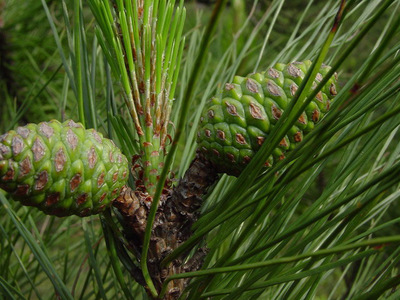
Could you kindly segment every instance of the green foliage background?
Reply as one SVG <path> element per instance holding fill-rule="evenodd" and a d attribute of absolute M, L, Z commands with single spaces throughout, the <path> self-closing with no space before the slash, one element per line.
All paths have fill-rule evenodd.
<path fill-rule="evenodd" d="M 336 118 L 322 131 L 300 150 L 297 162 L 291 160 L 250 182 L 224 176 L 206 199 L 202 216 L 195 228 L 197 238 L 188 248 L 207 243 L 211 250 L 203 269 L 223 268 L 194 279 L 187 292 L 190 299 L 209 296 L 246 299 L 338 299 L 369 298 L 396 299 L 400 296 L 398 275 L 400 222 L 399 191 L 399 118 L 398 109 L 400 68 L 398 59 L 400 30 L 398 24 L 400 1 L 350 1 L 352 5 L 329 50 L 325 62 L 331 65 L 342 62 L 338 70 L 342 92 L 339 96 L 347 106 L 335 106 Z M 147 299 L 144 290 L 131 279 L 127 271 L 123 272 L 127 291 L 121 290 L 121 280 L 113 271 L 99 217 L 58 219 L 11 201 L 0 189 L 0 298 L 11 299 L 96 299 Z M 53 119 L 78 119 L 74 33 L 74 1 L 8 0 L 0 4 L 0 68 L 0 130 L 5 132 L 19 125 Z M 242 75 L 265 69 L 274 63 L 315 58 L 322 47 L 339 6 L 339 1 L 254 1 L 232 0 L 224 9 L 193 96 L 183 137 L 180 142 L 173 169 L 178 179 L 183 175 L 194 155 L 196 126 L 205 101 L 236 74 Z M 94 33 L 95 20 L 83 0 L 80 28 L 84 41 L 81 51 L 84 63 L 83 85 L 88 126 L 96 128 L 115 140 L 127 154 L 135 153 L 133 126 L 123 104 L 117 79 L 112 77 Z M 214 7 L 210 4 L 186 0 L 187 18 L 184 31 L 187 39 L 172 118 L 174 125 L 180 117 L 178 112 L 183 99 L 205 29 Z M 350 45 L 370 22 L 378 9 L 388 2 L 393 3 L 373 25 L 368 34 L 355 45 Z M 240 183 L 247 187 L 250 192 L 237 195 L 229 202 L 225 196 Z M 333 249 L 331 253 L 310 259 L 301 255 L 314 253 L 323 249 Z M 311 159 L 329 149 L 335 149 L 326 159 L 316 162 Z M 358 94 L 349 92 L 355 84 L 361 84 L 367 92 Z M 348 46 L 353 47 L 350 56 L 341 59 L 341 55 Z M 338 143 L 355 136 L 352 142 L 336 149 Z M 276 182 L 273 173 L 290 174 Z M 227 268 L 254 263 L 245 270 Z M 295 172 L 311 161 L 311 165 L 299 175 Z M 397 85 L 396 89 L 378 102 L 379 97 Z M 372 129 L 361 136 L 357 133 L 371 125 Z M 264 250 L 246 257 L 253 250 L 264 246 Z M 391 38 L 386 46 L 382 44 L 388 34 Z M 373 61 L 368 61 L 376 53 L 382 54 Z M 388 117 L 380 123 L 373 123 L 383 116 Z M 280 262 L 280 258 L 294 258 Z M 261 262 L 272 262 L 267 267 Z M 252 284 L 260 288 L 249 289 Z"/>

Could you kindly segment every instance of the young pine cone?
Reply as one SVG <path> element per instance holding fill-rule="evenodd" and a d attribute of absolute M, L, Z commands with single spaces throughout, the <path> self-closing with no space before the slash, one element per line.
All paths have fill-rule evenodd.
<path fill-rule="evenodd" d="M 61 123 L 53 119 L 52 121 L 26 125 L 10 131 L 0 137 L 0 187 L 9 192 L 12 198 L 19 201 L 24 205 L 34 206 L 47 214 L 59 216 L 66 216 L 71 215 L 86 216 L 100 212 L 110 205 L 112 200 L 117 197 L 128 178 L 128 162 L 126 158 L 111 140 L 105 138 L 93 129 L 86 130 L 82 125 L 71 120 Z"/>
<path fill-rule="evenodd" d="M 197 141 L 199 150 L 214 166 L 218 172 L 238 176 L 261 146 L 264 141 L 268 140 L 269 134 L 292 99 L 311 64 L 310 60 L 303 62 L 295 62 L 288 64 L 278 64 L 264 72 L 251 74 L 246 77 L 235 76 L 232 83 L 227 83 L 220 94 L 212 98 L 206 106 L 202 115 Z M 274 161 L 283 159 L 286 152 L 292 150 L 325 114 L 329 110 L 330 104 L 337 92 L 337 74 L 335 74 L 309 104 L 295 124 L 283 139 L 265 164 L 270 167 Z M 314 89 L 330 69 L 330 66 L 323 65 L 320 69 L 313 84 Z"/>

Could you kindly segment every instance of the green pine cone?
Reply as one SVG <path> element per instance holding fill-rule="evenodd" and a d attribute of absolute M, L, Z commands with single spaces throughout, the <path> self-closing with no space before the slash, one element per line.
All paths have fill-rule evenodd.
<path fill-rule="evenodd" d="M 128 162 L 126 158 L 111 140 L 105 138 L 93 129 L 86 130 L 82 125 L 71 120 L 61 123 L 53 119 L 52 121 L 26 125 L 10 131 L 0 137 L 0 187 L 9 192 L 13 199 L 20 201 L 23 205 L 35 206 L 47 214 L 59 216 L 77 215 L 81 217 L 99 213 L 111 204 L 112 200 L 118 196 L 121 189 L 128 180 Z"/>
<path fill-rule="evenodd" d="M 227 83 L 224 89 L 207 104 L 203 112 L 197 138 L 199 151 L 212 162 L 218 172 L 238 176 L 259 149 L 291 100 L 312 63 L 308 60 L 304 62 L 295 62 L 287 64 L 278 64 L 264 72 L 251 74 L 246 77 L 235 76 L 233 83 Z M 309 104 L 298 120 L 271 155 L 265 165 L 270 166 L 276 161 L 284 158 L 286 152 L 292 150 L 325 114 L 329 110 L 330 104 L 336 94 L 337 73 L 329 80 L 323 88 Z M 312 86 L 314 89 L 331 68 L 323 64 Z"/>

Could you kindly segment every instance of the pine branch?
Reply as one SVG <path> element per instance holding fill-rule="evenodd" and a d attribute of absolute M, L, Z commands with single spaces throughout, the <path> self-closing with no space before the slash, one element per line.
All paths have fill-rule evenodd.
<path fill-rule="evenodd" d="M 191 228 L 199 215 L 199 209 L 203 202 L 202 197 L 219 177 L 210 162 L 198 154 L 177 186 L 172 189 L 164 189 L 156 215 L 153 227 L 148 256 L 149 272 L 158 292 L 160 292 L 163 283 L 168 276 L 196 270 L 201 267 L 203 258 L 207 252 L 206 248 L 201 248 L 185 263 L 182 256 L 176 259 L 167 267 L 161 267 L 161 261 L 169 254 L 189 238 L 192 234 Z M 123 224 L 125 236 L 133 248 L 137 249 L 136 255 L 139 260 L 145 232 L 151 201 L 147 194 L 125 187 L 119 197 L 114 201 L 114 205 L 124 218 Z M 170 282 L 166 299 L 175 299 L 180 296 L 189 281 L 181 279 Z"/>

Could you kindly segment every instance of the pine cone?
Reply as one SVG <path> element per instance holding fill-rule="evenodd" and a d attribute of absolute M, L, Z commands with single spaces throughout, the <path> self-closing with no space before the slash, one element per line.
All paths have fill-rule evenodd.
<path fill-rule="evenodd" d="M 24 205 L 37 207 L 48 215 L 65 216 L 71 215 L 86 216 L 99 213 L 111 204 L 112 200 L 118 196 L 121 189 L 128 180 L 128 162 L 126 158 L 111 140 L 105 138 L 93 129 L 86 130 L 82 125 L 71 120 L 61 123 L 53 119 L 52 121 L 18 127 L 16 131 L 12 130 L 0 137 L 0 187 L 9 192 L 12 198 L 19 201 Z"/>
<path fill-rule="evenodd" d="M 287 65 L 279 63 L 265 72 L 251 74 L 246 77 L 235 76 L 233 83 L 227 83 L 221 93 L 210 100 L 202 115 L 198 136 L 199 151 L 212 162 L 218 172 L 237 176 L 246 166 L 264 142 L 295 94 L 308 69 L 311 65 L 311 61 L 288 63 Z M 283 139 L 265 164 L 269 167 L 275 161 L 283 159 L 286 152 L 292 150 L 325 114 L 329 110 L 330 104 L 336 94 L 337 75 L 335 74 L 309 104 L 295 124 Z M 323 64 L 313 84 L 314 89 L 331 68 Z"/>

